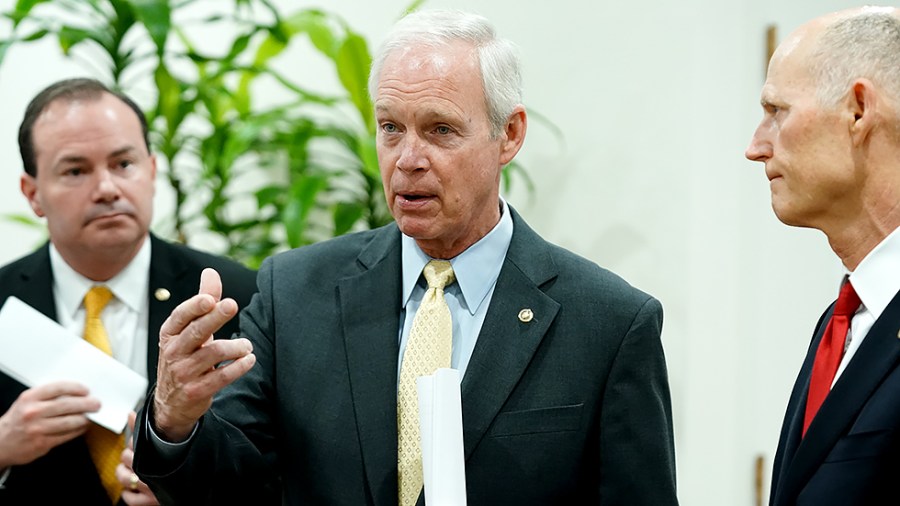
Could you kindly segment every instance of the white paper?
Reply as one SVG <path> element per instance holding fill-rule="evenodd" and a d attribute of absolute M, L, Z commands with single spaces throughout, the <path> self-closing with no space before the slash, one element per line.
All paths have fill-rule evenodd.
<path fill-rule="evenodd" d="M 126 428 L 128 416 L 146 392 L 147 380 L 140 375 L 15 297 L 9 297 L 0 311 L 0 370 L 29 387 L 33 387 L 60 380 L 72 380 L 84 385 L 90 390 L 90 395 L 101 402 L 101 410 L 87 415 L 92 421 L 119 434 Z"/>
<path fill-rule="evenodd" d="M 418 377 L 417 382 L 425 499 L 428 506 L 466 506 L 466 488 L 459 370 L 443 368 L 437 370 L 434 375 Z"/>

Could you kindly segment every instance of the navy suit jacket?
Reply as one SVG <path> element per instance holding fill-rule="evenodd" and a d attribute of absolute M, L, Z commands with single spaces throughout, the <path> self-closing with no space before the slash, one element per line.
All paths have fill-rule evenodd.
<path fill-rule="evenodd" d="M 794 386 L 788 406 L 774 463 L 770 504 L 774 506 L 803 505 L 895 505 L 900 501 L 897 497 L 897 481 L 900 476 L 900 350 L 900 295 L 896 295 L 873 326 L 825 400 L 809 427 L 806 436 L 802 438 L 802 425 L 814 356 L 833 310 L 833 305 L 821 317 L 807 355 Z"/>
<path fill-rule="evenodd" d="M 158 343 L 159 329 L 172 310 L 182 301 L 197 293 L 200 273 L 204 267 L 215 267 L 223 277 L 224 296 L 234 298 L 241 307 L 247 304 L 255 290 L 255 276 L 254 272 L 232 261 L 166 242 L 150 235 L 151 247 L 147 368 L 150 385 L 155 382 L 159 347 Z M 82 436 L 55 448 L 44 456 L 27 465 L 14 466 L 4 488 L 0 492 L 0 505 L 62 504 L 109 505 L 110 501 L 100 481 Z M 0 305 L 10 296 L 17 297 L 52 319 L 56 320 L 56 307 L 52 289 L 53 280 L 49 254 L 49 245 L 46 244 L 34 252 L 3 267 L 0 271 Z M 5 413 L 26 387 L 5 374 L 0 373 L 0 412 Z M 171 297 L 163 302 L 153 295 L 158 287 L 169 290 Z M 238 330 L 236 324 L 224 329 L 218 336 L 227 337 Z"/>
<path fill-rule="evenodd" d="M 594 264 L 543 240 L 512 210 L 515 231 L 461 388 L 468 505 L 618 504 L 631 506 L 676 504 L 670 399 L 660 335 L 662 314 L 659 302 Z M 174 504 L 264 504 L 263 491 L 276 477 L 283 481 L 283 498 L 269 499 L 272 504 L 397 505 L 397 380 L 401 302 L 401 234 L 394 223 L 381 229 L 353 234 L 278 255 L 265 261 L 258 278 L 259 294 L 241 315 L 241 332 L 252 340 L 258 364 L 221 393 L 202 420 L 184 462 L 173 462 L 158 455 L 141 422 L 137 435 L 135 469 L 163 499 Z M 532 309 L 533 320 L 520 321 L 521 309 Z"/>

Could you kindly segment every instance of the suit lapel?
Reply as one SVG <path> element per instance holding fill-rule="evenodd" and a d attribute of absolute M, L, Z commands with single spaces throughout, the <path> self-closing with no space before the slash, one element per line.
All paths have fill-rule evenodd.
<path fill-rule="evenodd" d="M 773 498 L 780 497 L 791 487 L 786 487 L 788 472 L 802 438 L 802 430 L 805 413 L 805 409 L 812 369 L 816 351 L 822 338 L 826 324 L 832 313 L 833 304 L 820 318 L 805 359 L 794 385 L 786 412 L 773 469 Z"/>
<path fill-rule="evenodd" d="M 559 310 L 559 304 L 541 291 L 540 286 L 555 276 L 557 271 L 545 242 L 510 208 L 514 223 L 513 237 L 493 294 L 489 308 L 461 386 L 462 392 L 465 454 L 468 459 L 515 387 Z M 518 314 L 525 309 L 531 310 L 533 318 L 525 322 Z"/>
<path fill-rule="evenodd" d="M 362 271 L 359 275 L 340 279 L 338 288 L 341 314 L 352 396 L 366 475 L 375 505 L 397 504 L 397 410 L 397 373 L 399 349 L 399 317 L 401 309 L 401 262 L 399 232 L 396 227 L 390 226 L 379 232 L 358 258 Z"/>
<path fill-rule="evenodd" d="M 49 242 L 44 245 L 28 257 L 28 263 L 20 270 L 21 283 L 10 291 L 10 294 L 19 298 L 24 302 L 56 322 L 57 318 L 55 298 L 53 294 L 53 279 L 49 253 Z"/>
<path fill-rule="evenodd" d="M 147 299 L 148 303 L 148 326 L 147 365 L 148 381 L 151 386 L 156 382 L 156 378 L 159 349 L 158 342 L 159 337 L 158 331 L 165 320 L 179 303 L 194 295 L 199 285 L 199 279 L 193 280 L 185 279 L 187 268 L 183 258 L 175 252 L 174 247 L 151 234 L 151 256 Z"/>
<path fill-rule="evenodd" d="M 897 294 L 868 333 L 863 342 L 825 400 L 803 439 L 798 446 L 796 454 L 788 470 L 786 482 L 795 486 L 789 498 L 804 485 L 823 461 L 840 437 L 846 434 L 853 421 L 887 374 L 896 367 L 900 356 L 900 341 L 897 334 L 900 329 L 900 294 Z"/>

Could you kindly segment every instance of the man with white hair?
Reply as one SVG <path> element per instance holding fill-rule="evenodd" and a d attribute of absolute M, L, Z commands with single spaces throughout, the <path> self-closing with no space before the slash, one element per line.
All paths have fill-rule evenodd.
<path fill-rule="evenodd" d="M 764 162 L 776 216 L 787 225 L 816 228 L 824 232 L 844 267 L 838 299 L 821 317 L 793 390 L 786 413 L 774 465 L 771 495 L 771 505 L 853 505 L 897 504 L 894 482 L 900 473 L 900 259 L 900 99 L 900 16 L 895 8 L 864 7 L 831 14 L 812 20 L 795 31 L 779 46 L 770 63 L 761 101 L 765 114 L 747 150 L 748 159 Z"/>
<path fill-rule="evenodd" d="M 460 370 L 467 498 L 470 505 L 597 504 L 639 506 L 676 505 L 670 398 L 660 334 L 661 304 L 605 269 L 541 239 L 499 195 L 501 169 L 520 151 L 526 129 L 518 59 L 510 42 L 497 37 L 485 18 L 464 13 L 424 11 L 401 19 L 374 61 L 370 84 L 377 125 L 377 150 L 385 193 L 396 224 L 283 253 L 265 261 L 259 276 L 260 295 L 241 314 L 242 340 L 206 342 L 210 332 L 237 313 L 235 302 L 217 299 L 219 275 L 205 273 L 199 294 L 176 309 L 161 332 L 159 384 L 142 413 L 134 469 L 164 501 L 176 504 L 258 504 L 281 481 L 281 504 L 413 505 L 424 501 L 415 380 L 441 366 Z"/>

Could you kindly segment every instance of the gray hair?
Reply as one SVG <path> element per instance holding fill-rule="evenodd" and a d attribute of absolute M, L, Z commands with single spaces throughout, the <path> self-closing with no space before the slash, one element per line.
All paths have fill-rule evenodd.
<path fill-rule="evenodd" d="M 522 102 L 521 65 L 516 46 L 510 41 L 499 37 L 495 29 L 487 19 L 479 15 L 457 11 L 437 10 L 424 10 L 411 13 L 397 22 L 380 47 L 373 60 L 368 83 L 370 98 L 374 101 L 383 65 L 387 57 L 397 50 L 412 46 L 443 47 L 449 42 L 460 41 L 469 43 L 475 48 L 479 63 L 488 116 L 491 124 L 491 134 L 495 139 L 504 130 L 510 115 L 515 107 Z"/>
<path fill-rule="evenodd" d="M 866 78 L 886 90 L 892 100 L 900 100 L 900 21 L 885 8 L 864 8 L 861 13 L 839 20 L 824 28 L 813 53 L 811 69 L 818 85 L 817 94 L 820 104 L 834 106 L 845 96 L 852 82 L 859 78 Z"/>

